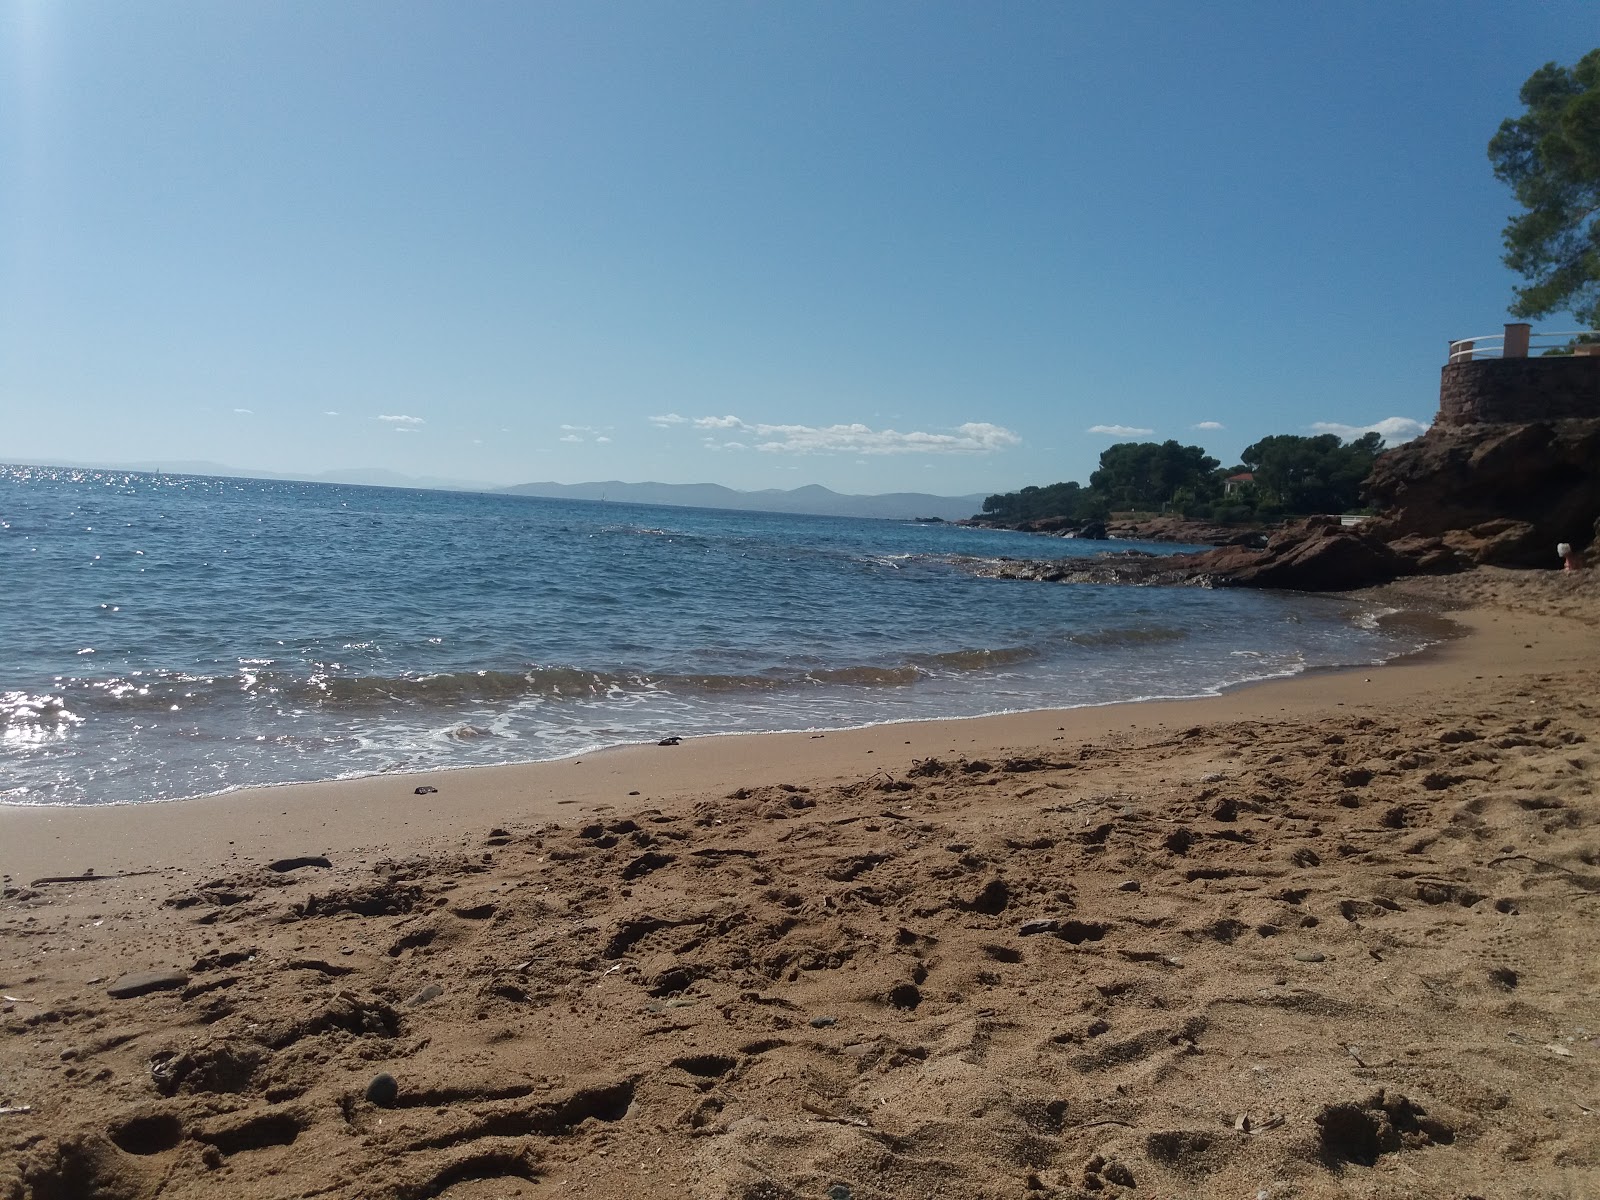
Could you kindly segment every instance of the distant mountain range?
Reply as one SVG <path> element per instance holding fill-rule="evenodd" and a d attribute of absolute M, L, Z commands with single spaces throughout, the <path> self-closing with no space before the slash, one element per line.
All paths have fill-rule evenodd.
<path fill-rule="evenodd" d="M 48 464 L 56 467 L 234 478 L 286 480 L 388 487 L 483 492 L 536 497 L 810 515 L 909 520 L 918 518 L 963 519 L 979 512 L 986 497 L 982 494 L 952 497 L 910 492 L 869 495 L 840 494 L 817 484 L 791 489 L 737 490 L 715 484 L 628 483 L 609 481 L 576 484 L 534 483 L 505 487 L 478 482 L 409 475 L 383 469 L 347 469 L 311 474 L 291 474 L 239 468 L 208 461 L 115 462 L 111 463 L 72 462 Z"/>
<path fill-rule="evenodd" d="M 872 495 L 841 494 L 816 484 L 797 488 L 741 491 L 714 484 L 623 483 L 618 480 L 578 484 L 530 483 L 500 490 L 508 494 L 553 498 L 797 514 L 909 520 L 924 516 L 956 521 L 979 512 L 985 497 L 980 494 L 951 497 L 909 492 Z"/>

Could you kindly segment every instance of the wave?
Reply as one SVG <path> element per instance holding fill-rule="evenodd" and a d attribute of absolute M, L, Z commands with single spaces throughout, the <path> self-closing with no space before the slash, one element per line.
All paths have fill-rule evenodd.
<path fill-rule="evenodd" d="M 0 728 L 30 726 L 80 720 L 85 712 L 175 711 L 243 700 L 268 701 L 280 706 L 355 709 L 375 709 L 396 704 L 446 707 L 464 704 L 495 704 L 534 700 L 593 700 L 643 694 L 724 694 L 732 692 L 771 693 L 821 687 L 896 688 L 912 686 L 926 679 L 988 671 L 1037 657 L 1038 651 L 1027 646 L 925 654 L 900 662 L 766 670 L 754 673 L 597 671 L 568 666 L 531 666 L 518 670 L 480 670 L 389 675 L 298 674 L 249 664 L 238 672 L 201 675 L 182 672 L 148 673 L 141 676 L 65 681 L 61 691 L 47 694 L 6 693 L 0 700 Z"/>

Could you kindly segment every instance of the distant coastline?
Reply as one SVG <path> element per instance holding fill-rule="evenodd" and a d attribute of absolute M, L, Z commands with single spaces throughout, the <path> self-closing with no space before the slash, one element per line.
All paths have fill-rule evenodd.
<path fill-rule="evenodd" d="M 910 492 L 872 495 L 841 494 L 816 484 L 790 489 L 737 490 L 716 484 L 625 483 L 618 480 L 567 485 L 553 482 L 530 483 L 497 490 L 505 494 L 559 499 L 620 502 L 737 511 L 755 511 L 785 514 L 904 520 L 935 517 L 948 522 L 965 519 L 980 511 L 985 497 L 980 494 L 953 497 Z"/>
<path fill-rule="evenodd" d="M 345 469 L 319 473 L 282 473 L 234 467 L 210 461 L 143 461 L 116 463 L 69 462 L 1 464 L 53 470 L 80 470 L 282 481 L 463 492 L 785 514 L 899 520 L 938 518 L 945 521 L 963 520 L 980 511 L 985 495 L 942 496 L 913 492 L 866 495 L 841 494 L 816 484 L 797 488 L 742 491 L 711 483 L 681 484 L 650 482 L 597 481 L 574 484 L 536 482 L 509 486 L 428 476 L 412 476 L 383 469 Z"/>

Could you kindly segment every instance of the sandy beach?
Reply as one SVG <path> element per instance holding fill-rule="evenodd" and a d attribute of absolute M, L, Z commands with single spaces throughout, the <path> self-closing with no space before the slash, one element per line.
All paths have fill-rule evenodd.
<path fill-rule="evenodd" d="M 280 787 L 147 806 L 0 809 L 0 1198 L 84 1197 L 701 1197 L 707 1200 L 887 1200 L 899 1197 L 1582 1197 L 1600 1193 L 1600 962 L 1592 952 L 1600 895 L 1595 746 L 1600 742 L 1600 586 L 1593 575 L 1480 570 L 1390 586 L 1394 607 L 1448 615 L 1458 636 L 1403 662 L 1258 684 L 1217 697 L 834 732 L 693 739 L 541 764 Z"/>

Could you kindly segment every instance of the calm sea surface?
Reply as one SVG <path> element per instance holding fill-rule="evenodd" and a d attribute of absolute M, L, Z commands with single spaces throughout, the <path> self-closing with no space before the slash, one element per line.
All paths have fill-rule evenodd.
<path fill-rule="evenodd" d="M 740 731 L 803 730 L 1209 693 L 1230 685 L 1326 665 L 1376 662 L 1416 647 L 1352 601 L 1245 591 L 1067 586 L 975 578 L 950 564 L 954 555 L 1042 557 L 1100 553 L 1107 545 L 912 523 L 756 514 L 319 484 L 0 467 L 0 799 L 22 803 L 152 801 L 270 783 L 553 758 L 622 743 Z"/>

